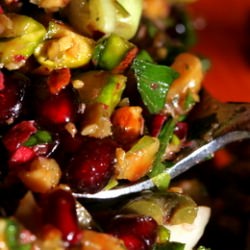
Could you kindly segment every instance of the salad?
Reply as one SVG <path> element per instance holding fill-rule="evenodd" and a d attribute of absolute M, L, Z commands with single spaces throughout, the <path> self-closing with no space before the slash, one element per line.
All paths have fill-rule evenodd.
<path fill-rule="evenodd" d="M 0 6 L 0 190 L 1 197 L 0 249 L 30 250 L 69 249 L 86 249 L 169 250 L 194 249 L 208 221 L 210 212 L 208 207 L 201 206 L 177 187 L 171 187 L 170 176 L 162 171 L 172 165 L 178 154 L 190 144 L 187 116 L 198 101 L 206 68 L 206 61 L 189 50 L 195 42 L 195 33 L 186 10 L 187 0 L 125 0 L 5 0 Z M 115 201 L 91 203 L 85 200 L 76 200 L 73 192 L 95 193 L 104 189 L 111 189 L 127 183 L 133 183 L 151 177 L 158 190 L 144 192 L 137 196 Z M 201 246 L 195 248 L 201 250 L 206 248 Z"/>

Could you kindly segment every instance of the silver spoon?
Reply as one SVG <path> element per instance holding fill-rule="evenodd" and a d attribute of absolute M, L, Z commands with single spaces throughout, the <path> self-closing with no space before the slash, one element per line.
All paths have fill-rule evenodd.
<path fill-rule="evenodd" d="M 165 172 L 169 174 L 171 179 L 172 179 L 185 172 L 194 166 L 211 157 L 216 151 L 233 142 L 240 141 L 246 139 L 250 139 L 250 103 L 221 103 L 216 100 L 206 93 L 202 94 L 201 101 L 194 110 L 192 115 L 189 117 L 192 117 L 191 123 L 194 122 L 201 121 L 206 118 L 216 114 L 216 121 L 211 122 L 210 126 L 208 126 L 206 121 L 206 128 L 203 134 L 198 141 L 198 145 L 189 153 L 184 156 L 171 167 L 166 169 Z M 155 185 L 151 179 L 150 179 L 125 186 L 121 186 L 110 190 L 104 190 L 93 194 L 85 193 L 77 193 L 73 192 L 74 198 L 97 199 L 110 199 L 140 192 L 146 190 L 152 189 Z"/>
<path fill-rule="evenodd" d="M 215 152 L 226 145 L 233 142 L 238 141 L 249 138 L 250 139 L 250 131 L 234 131 L 228 133 L 213 140 L 205 144 L 183 158 L 179 161 L 173 166 L 164 171 L 169 174 L 172 179 L 185 172 L 192 167 L 196 165 L 209 158 Z M 120 197 L 122 196 L 139 192 L 153 188 L 155 185 L 151 179 L 149 179 L 138 183 L 123 187 L 119 187 L 115 189 L 101 191 L 93 194 L 83 193 L 72 193 L 76 198 L 99 199 L 108 199 Z"/>

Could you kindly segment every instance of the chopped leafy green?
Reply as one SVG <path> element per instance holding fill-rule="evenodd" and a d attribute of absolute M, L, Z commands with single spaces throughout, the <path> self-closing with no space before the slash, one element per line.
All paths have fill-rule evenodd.
<path fill-rule="evenodd" d="M 163 171 L 166 167 L 162 162 L 162 157 L 165 152 L 166 148 L 169 144 L 173 136 L 173 134 L 176 123 L 174 119 L 171 119 L 167 121 L 162 130 L 158 138 L 160 141 L 160 147 L 156 156 L 152 169 L 149 174 L 149 178 L 150 176 L 151 178 L 156 176 L 163 172 Z"/>
<path fill-rule="evenodd" d="M 174 79 L 178 78 L 178 73 L 169 67 L 168 66 L 160 65 L 144 60 L 139 59 L 141 58 L 136 58 L 133 63 L 132 67 L 135 73 L 137 81 L 137 87 L 140 94 L 144 103 L 148 109 L 150 113 L 155 114 L 159 113 L 163 109 L 165 102 L 166 94 L 168 91 L 170 86 Z"/>
<path fill-rule="evenodd" d="M 31 147 L 41 143 L 48 143 L 52 142 L 52 138 L 50 133 L 48 131 L 42 130 L 40 130 L 35 133 L 36 134 L 31 135 L 29 139 L 23 144 L 24 146 Z"/>
<path fill-rule="evenodd" d="M 141 50 L 138 54 L 136 58 L 138 60 L 142 60 L 146 61 L 151 62 L 153 63 L 154 61 L 150 54 L 145 50 Z"/>

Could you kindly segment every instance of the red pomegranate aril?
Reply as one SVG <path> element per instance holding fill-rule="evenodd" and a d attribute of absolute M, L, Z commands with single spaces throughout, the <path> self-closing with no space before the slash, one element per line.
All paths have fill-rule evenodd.
<path fill-rule="evenodd" d="M 156 239 L 157 233 L 157 229 L 158 225 L 156 221 L 151 217 L 150 216 L 132 215 L 122 215 L 114 217 L 112 221 L 111 219 L 110 225 L 108 229 L 109 232 L 115 235 L 120 238 L 121 237 L 122 238 L 124 234 L 127 238 L 128 236 L 128 231 L 131 236 L 131 237 L 136 236 L 144 242 L 146 247 L 145 249 L 151 249 L 151 248 L 154 243 Z"/>
<path fill-rule="evenodd" d="M 22 164 L 27 162 L 34 158 L 36 155 L 36 154 L 33 149 L 28 147 L 22 146 L 20 146 L 17 150 L 12 153 L 14 154 L 11 154 L 9 162 L 11 164 L 9 164 L 10 166 Z"/>
<path fill-rule="evenodd" d="M 62 234 L 63 240 L 68 242 L 71 244 L 76 244 L 79 242 L 81 233 L 80 226 L 79 228 L 77 217 L 75 200 L 71 193 L 71 192 L 61 189 L 57 189 L 48 194 L 45 198 L 46 202 L 43 205 L 43 209 L 45 224 L 50 224 L 54 226 L 60 230 Z"/>
<path fill-rule="evenodd" d="M 41 118 L 46 120 L 50 123 L 55 124 L 59 124 L 68 122 L 73 120 L 74 112 L 74 108 L 72 105 L 72 100 L 68 97 L 66 93 L 60 92 L 58 95 L 50 96 L 50 98 L 46 100 L 42 103 L 41 104 L 39 113 L 40 113 L 42 117 Z"/>
<path fill-rule="evenodd" d="M 176 125 L 174 132 L 174 134 L 176 134 L 177 135 L 180 140 L 181 138 L 181 140 L 186 138 L 187 137 L 188 129 L 188 124 L 185 122 L 178 122 Z"/>
<path fill-rule="evenodd" d="M 12 152 L 14 151 L 21 145 L 26 141 L 28 140 L 30 136 L 36 132 L 37 132 L 37 128 L 35 122 L 33 121 L 22 121 L 14 126 L 5 134 L 3 138 L 3 142 L 8 151 Z"/>
<path fill-rule="evenodd" d="M 93 138 L 88 140 L 83 144 L 81 148 L 72 158 L 66 170 L 66 180 L 71 187 L 73 189 L 80 192 L 86 192 L 93 193 L 98 191 L 105 187 L 109 180 L 113 174 L 114 170 L 114 166 L 115 152 L 116 145 L 113 140 L 109 138 L 101 139 L 95 139 Z"/>
<path fill-rule="evenodd" d="M 0 70 L 0 91 L 4 89 L 5 85 L 4 84 L 4 75 Z M 1 6 L 0 5 L 0 7 L 1 7 Z"/>
<path fill-rule="evenodd" d="M 125 247 L 126 245 L 127 250 L 146 250 L 147 248 L 144 241 L 140 238 L 137 236 L 133 234 L 128 234 L 124 234 L 117 237 L 123 240 Z"/>
<path fill-rule="evenodd" d="M 81 147 L 84 141 L 84 137 L 82 136 L 78 133 L 73 137 L 69 132 L 65 130 L 66 131 L 62 131 L 59 136 L 60 138 L 60 150 L 64 152 L 64 153 L 68 153 L 73 154 L 73 153 L 78 151 Z"/>
<path fill-rule="evenodd" d="M 81 147 L 84 141 L 84 137 L 77 133 L 73 138 L 66 130 L 62 130 L 60 134 L 59 135 L 58 141 L 59 143 L 57 148 L 56 148 L 54 156 L 61 167 L 62 168 L 64 169 L 66 166 L 68 162 L 72 157 L 74 153 L 78 151 Z"/>
<path fill-rule="evenodd" d="M 47 86 L 46 80 L 40 81 L 36 86 L 31 89 L 31 92 L 35 94 L 31 95 L 30 105 L 34 105 L 33 110 L 35 116 L 40 124 L 44 127 L 51 129 L 58 130 L 58 126 L 62 125 L 64 126 L 68 122 L 74 122 L 76 118 L 79 109 L 78 96 L 77 92 L 73 90 L 72 86 L 68 86 L 67 88 L 63 89 L 57 94 L 52 94 L 49 89 L 48 84 Z"/>
<path fill-rule="evenodd" d="M 22 110 L 25 93 L 26 88 L 25 85 L 25 80 L 23 80 L 20 76 L 20 78 L 13 76 L 14 77 L 4 76 L 4 86 L 0 91 L 0 125 L 6 125 L 13 123 L 15 119 L 19 116 Z"/>
<path fill-rule="evenodd" d="M 159 135 L 162 128 L 167 118 L 167 115 L 156 114 L 158 115 L 154 115 L 152 119 L 151 128 L 151 135 L 157 137 Z"/>

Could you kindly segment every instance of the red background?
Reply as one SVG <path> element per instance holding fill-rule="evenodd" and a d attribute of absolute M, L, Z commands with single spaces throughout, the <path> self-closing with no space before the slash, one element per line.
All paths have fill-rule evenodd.
<path fill-rule="evenodd" d="M 190 11 L 195 19 L 200 18 L 206 23 L 205 28 L 198 31 L 198 44 L 195 50 L 200 52 L 211 60 L 212 66 L 205 79 L 204 84 L 205 87 L 213 96 L 222 101 L 243 102 L 250 102 L 250 0 L 197 0 L 196 2 L 190 5 Z"/>

